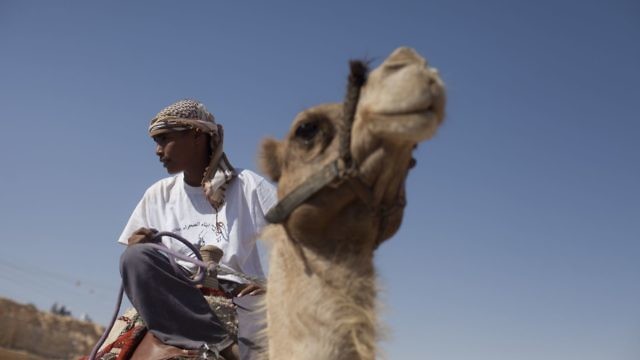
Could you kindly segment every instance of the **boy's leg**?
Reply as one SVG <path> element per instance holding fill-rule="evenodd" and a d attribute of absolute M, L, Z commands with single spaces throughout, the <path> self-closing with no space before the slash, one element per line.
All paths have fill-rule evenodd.
<path fill-rule="evenodd" d="M 121 256 L 120 267 L 124 289 L 132 304 L 137 310 L 151 332 L 161 341 L 166 344 L 186 349 L 200 349 L 205 343 L 210 347 L 215 347 L 219 350 L 229 347 L 234 341 L 211 310 L 209 306 L 199 290 L 182 278 L 181 274 L 176 274 L 167 257 L 146 244 L 137 244 L 128 247 Z"/>

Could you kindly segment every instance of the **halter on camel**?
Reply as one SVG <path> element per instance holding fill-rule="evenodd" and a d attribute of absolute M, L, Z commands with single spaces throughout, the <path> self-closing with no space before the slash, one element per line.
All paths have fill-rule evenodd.
<path fill-rule="evenodd" d="M 368 65 L 361 61 L 351 61 L 346 95 L 343 104 L 343 118 L 345 131 L 341 133 L 339 140 L 339 157 L 325 166 L 318 172 L 314 174 L 280 200 L 265 216 L 266 220 L 273 224 L 283 224 L 294 210 L 325 187 L 330 186 L 336 186 L 346 183 L 364 204 L 368 206 L 375 215 L 381 218 L 376 241 L 376 247 L 381 243 L 388 216 L 394 212 L 403 208 L 406 204 L 405 197 L 401 193 L 396 202 L 387 207 L 383 204 L 374 205 L 372 189 L 362 180 L 358 165 L 353 160 L 350 148 L 351 140 L 351 131 L 360 96 L 360 92 L 367 79 Z M 415 160 L 411 159 L 410 167 L 415 166 Z"/>

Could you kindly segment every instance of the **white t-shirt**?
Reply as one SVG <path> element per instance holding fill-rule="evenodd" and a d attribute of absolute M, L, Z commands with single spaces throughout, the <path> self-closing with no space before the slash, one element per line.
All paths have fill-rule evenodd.
<path fill-rule="evenodd" d="M 238 175 L 229 185 L 225 194 L 226 201 L 217 215 L 211 205 L 207 200 L 201 187 L 194 187 L 186 184 L 182 173 L 158 181 L 148 189 L 134 210 L 118 241 L 126 245 L 132 233 L 141 227 L 151 228 L 176 233 L 197 246 L 210 244 L 221 248 L 224 253 L 221 263 L 243 273 L 253 276 L 264 277 L 256 244 L 256 240 L 262 228 L 266 225 L 265 214 L 278 201 L 275 186 L 262 177 L 249 170 L 236 169 Z M 190 253 L 189 249 L 173 238 L 165 237 L 163 243 L 173 249 L 186 253 Z M 230 275 L 219 277 L 243 283 L 242 279 Z"/>

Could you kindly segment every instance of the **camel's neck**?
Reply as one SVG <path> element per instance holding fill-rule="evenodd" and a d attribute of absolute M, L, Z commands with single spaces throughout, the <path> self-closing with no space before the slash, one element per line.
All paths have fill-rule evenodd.
<path fill-rule="evenodd" d="M 270 359 L 294 359 L 298 360 L 311 359 L 323 360 L 358 359 L 374 359 L 376 332 L 375 301 L 375 283 L 372 256 L 339 257 L 331 259 L 325 254 L 318 254 L 287 239 L 281 228 L 272 238 L 272 250 L 270 259 L 269 278 L 267 296 L 269 353 Z"/>

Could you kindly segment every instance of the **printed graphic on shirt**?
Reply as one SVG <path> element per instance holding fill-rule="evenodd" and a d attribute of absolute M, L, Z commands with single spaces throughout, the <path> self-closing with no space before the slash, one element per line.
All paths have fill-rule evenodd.
<path fill-rule="evenodd" d="M 175 227 L 171 232 L 179 233 L 188 240 L 194 243 L 199 247 L 200 247 L 206 244 L 219 244 L 222 242 L 229 242 L 228 232 L 226 226 L 223 222 L 205 222 L 197 221 L 192 223 L 183 225 L 179 227 Z"/>

